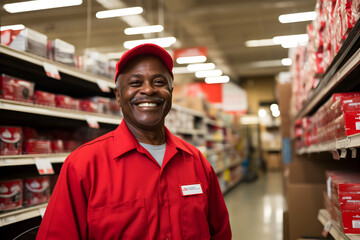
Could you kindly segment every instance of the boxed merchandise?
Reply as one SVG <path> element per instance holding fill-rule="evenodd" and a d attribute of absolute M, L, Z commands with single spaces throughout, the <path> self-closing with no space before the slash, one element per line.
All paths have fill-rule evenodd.
<path fill-rule="evenodd" d="M 0 155 L 18 155 L 22 153 L 22 138 L 23 140 L 22 134 L 22 130 L 20 127 L 0 126 Z"/>
<path fill-rule="evenodd" d="M 29 154 L 42 154 L 51 153 L 52 151 L 51 145 L 51 141 L 49 140 L 34 139 L 24 140 L 24 153 Z"/>
<path fill-rule="evenodd" d="M 24 206 L 28 206 L 33 205 L 44 203 L 49 201 L 50 197 L 50 178 L 47 176 L 43 177 L 38 177 L 26 178 L 24 181 L 24 198 L 23 202 Z"/>
<path fill-rule="evenodd" d="M 69 96 L 57 94 L 55 99 L 56 101 L 56 106 L 58 107 L 70 109 L 77 110 L 79 109 L 79 100 L 77 100 Z"/>
<path fill-rule="evenodd" d="M 18 34 L 9 45 L 11 47 L 20 51 L 24 51 L 32 53 L 46 58 L 47 56 L 47 36 L 31 29 L 27 28 L 26 28 L 22 30 L 18 33 Z"/>
<path fill-rule="evenodd" d="M 63 140 L 59 139 L 55 139 L 57 140 L 52 140 L 51 143 L 51 149 L 53 153 L 60 153 L 64 152 L 64 145 Z"/>
<path fill-rule="evenodd" d="M 80 143 L 74 140 L 65 140 L 64 143 L 64 150 L 67 152 L 71 152 L 75 150 L 75 149 L 81 145 Z"/>
<path fill-rule="evenodd" d="M 110 107 L 110 100 L 109 98 L 101 97 L 94 97 L 90 100 L 95 103 L 97 104 L 97 109 L 99 113 L 107 114 L 111 114 Z"/>
<path fill-rule="evenodd" d="M 16 179 L 12 180 L 0 180 L 0 211 L 10 210 L 22 207 L 23 203 L 23 181 L 20 179 Z"/>
<path fill-rule="evenodd" d="M 9 45 L 17 36 L 19 34 L 21 30 L 16 30 L 9 29 L 2 31 L 1 32 L 1 44 L 8 46 L 9 46 Z"/>
<path fill-rule="evenodd" d="M 51 106 L 55 107 L 56 105 L 56 94 L 51 93 L 37 90 L 34 94 L 34 103 L 37 104 Z"/>
<path fill-rule="evenodd" d="M 10 100 L 14 100 L 28 102 L 33 102 L 35 84 L 31 82 L 30 82 L 20 79 L 5 74 L 1 74 L 3 75 L 0 75 L 0 84 L 1 98 L 7 99 Z"/>
<path fill-rule="evenodd" d="M 112 99 L 110 100 L 109 109 L 111 114 L 116 115 L 120 115 L 122 114 L 121 111 L 119 104 L 118 104 L 116 99 Z"/>
<path fill-rule="evenodd" d="M 87 71 L 100 76 L 109 77 L 109 63 L 107 57 L 103 55 L 98 52 L 92 51 L 86 51 L 84 57 L 84 69 Z"/>
<path fill-rule="evenodd" d="M 98 105 L 93 101 L 91 100 L 93 99 L 83 99 L 85 100 L 80 100 L 80 108 L 82 111 L 93 112 L 98 112 Z"/>
<path fill-rule="evenodd" d="M 75 57 L 74 59 L 75 51 L 75 46 L 60 39 L 55 39 L 51 41 L 48 41 L 48 58 L 54 61 L 60 62 L 70 66 L 75 66 Z"/>

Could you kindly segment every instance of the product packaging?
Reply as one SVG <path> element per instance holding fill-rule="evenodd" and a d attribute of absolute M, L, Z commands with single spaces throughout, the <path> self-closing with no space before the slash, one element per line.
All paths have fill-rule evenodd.
<path fill-rule="evenodd" d="M 79 100 L 73 98 L 69 96 L 63 95 L 58 94 L 57 96 L 56 94 L 56 105 L 57 107 L 70 109 L 77 110 L 79 109 Z"/>
<path fill-rule="evenodd" d="M 24 51 L 32 53 L 46 58 L 47 56 L 47 36 L 31 29 L 30 28 L 26 28 L 22 30 L 18 33 L 18 34 L 9 45 L 12 48 L 16 49 L 20 51 Z"/>
<path fill-rule="evenodd" d="M 56 94 L 51 93 L 37 90 L 34 94 L 34 103 L 37 104 L 49 106 L 55 107 L 56 105 Z"/>
<path fill-rule="evenodd" d="M 48 41 L 48 58 L 54 61 L 63 63 L 70 66 L 75 66 L 75 57 L 74 59 L 75 51 L 75 46 L 60 39 L 53 39 L 55 40 Z"/>
<path fill-rule="evenodd" d="M 22 153 L 22 141 L 23 139 L 22 134 L 22 130 L 20 127 L 4 126 L 0 126 L 0 155 L 18 155 Z"/>
<path fill-rule="evenodd" d="M 44 203 L 49 201 L 50 197 L 50 178 L 47 176 L 43 177 L 38 177 L 26 178 L 24 181 L 24 200 L 23 202 L 24 206 L 29 206 Z"/>
<path fill-rule="evenodd" d="M 14 100 L 26 102 L 33 102 L 34 94 L 34 89 L 35 85 L 34 83 L 23 80 L 4 74 L 0 75 L 0 84 L 1 98 L 10 100 Z"/>
<path fill-rule="evenodd" d="M 3 211 L 15 209 L 23 206 L 23 181 L 20 179 L 17 179 L 13 180 L 0 180 L 0 211 Z"/>
<path fill-rule="evenodd" d="M 84 100 L 80 100 L 80 108 L 82 111 L 93 112 L 98 112 L 98 107 L 97 103 L 96 103 L 90 99 L 82 99 Z"/>

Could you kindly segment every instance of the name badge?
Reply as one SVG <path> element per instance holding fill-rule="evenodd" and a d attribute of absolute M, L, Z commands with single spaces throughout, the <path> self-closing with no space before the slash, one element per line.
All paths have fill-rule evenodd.
<path fill-rule="evenodd" d="M 203 194 L 203 190 L 202 189 L 201 184 L 194 184 L 190 185 L 181 185 L 181 190 L 182 196 L 186 196 L 193 195 Z"/>

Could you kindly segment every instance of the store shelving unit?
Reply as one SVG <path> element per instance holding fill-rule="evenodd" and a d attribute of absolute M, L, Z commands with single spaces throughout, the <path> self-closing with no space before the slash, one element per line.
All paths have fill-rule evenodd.
<path fill-rule="evenodd" d="M 19 222 L 36 217 L 43 215 L 47 205 L 47 203 L 43 203 L 45 204 L 36 205 L 31 207 L 27 207 L 0 214 L 0 227 Z"/>
<path fill-rule="evenodd" d="M 53 154 L 37 154 L 17 155 L 8 155 L 0 156 L 0 167 L 18 166 L 31 165 L 35 164 L 36 160 L 39 159 L 47 159 L 52 163 L 62 163 L 64 162 L 66 158 L 70 153 L 55 153 Z"/>
<path fill-rule="evenodd" d="M 318 219 L 324 226 L 332 224 L 329 233 L 337 240 L 360 239 L 357 235 L 345 235 L 339 226 L 331 222 L 329 214 L 326 210 L 321 209 L 319 213 L 317 212 L 323 204 L 323 200 L 322 189 L 326 189 L 326 181 L 325 170 L 346 170 L 357 169 L 357 160 L 347 159 L 344 161 L 330 161 L 332 158 L 340 160 L 338 149 L 345 155 L 349 151 L 356 153 L 357 148 L 360 148 L 360 134 L 358 134 L 327 142 L 313 145 L 299 149 L 296 148 L 295 138 L 293 144 L 293 152 L 295 152 L 290 168 L 290 180 L 294 181 L 287 184 L 294 196 L 303 192 L 309 193 L 308 200 L 300 203 L 291 202 L 287 204 L 294 209 L 289 208 L 289 214 L 295 214 L 297 208 L 303 211 L 308 210 L 307 216 L 303 216 L 303 222 L 301 226 L 293 226 L 294 229 L 317 224 L 317 220 L 311 217 L 318 214 Z M 309 95 L 303 106 L 293 119 L 294 123 L 302 118 L 310 116 L 316 112 L 331 96 L 333 93 L 340 92 L 360 91 L 360 82 L 358 81 L 360 74 L 360 21 L 358 21 L 350 33 L 337 54 L 321 79 L 319 85 L 309 93 Z M 354 153 L 351 158 L 359 158 Z M 311 201 L 313 208 L 307 207 Z M 334 155 L 332 157 L 326 152 L 330 152 Z M 316 236 L 322 234 L 320 229 Z M 297 189 L 300 185 L 304 189 Z M 293 218 L 293 215 L 288 218 Z M 316 212 L 313 211 L 317 208 Z"/>
<path fill-rule="evenodd" d="M 330 215 L 328 211 L 324 209 L 320 209 L 318 215 L 318 219 L 325 228 L 325 226 L 331 229 L 328 231 L 335 240 L 360 240 L 360 235 L 350 234 L 344 234 L 340 227 L 335 222 L 331 220 Z"/>

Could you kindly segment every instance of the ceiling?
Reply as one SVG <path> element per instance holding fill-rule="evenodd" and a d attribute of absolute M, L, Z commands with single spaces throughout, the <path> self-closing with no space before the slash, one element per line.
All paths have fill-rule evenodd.
<path fill-rule="evenodd" d="M 278 21 L 278 15 L 283 14 L 307 11 L 313 11 L 317 0 L 194 0 L 148 0 L 144 1 L 136 0 L 84 0 L 82 5 L 55 9 L 13 14 L 7 13 L 2 6 L 7 3 L 18 2 L 13 0 L 2 0 L 0 9 L 1 25 L 21 24 L 45 34 L 51 39 L 59 38 L 75 45 L 77 51 L 80 55 L 87 48 L 91 48 L 103 53 L 124 52 L 123 41 L 145 38 L 152 38 L 162 36 L 173 36 L 177 38 L 177 43 L 168 49 L 171 51 L 175 48 L 198 47 L 208 47 L 208 62 L 212 62 L 236 83 L 242 78 L 252 76 L 274 75 L 281 71 L 287 71 L 289 67 L 275 66 L 259 67 L 259 62 L 282 59 L 288 57 L 288 50 L 280 46 L 258 47 L 249 48 L 244 45 L 246 40 L 267 39 L 276 36 L 305 33 L 308 22 L 283 24 Z M 144 22 L 136 24 L 162 24 L 165 29 L 163 33 L 128 36 L 124 34 L 124 29 L 129 27 L 129 21 L 122 18 L 96 19 L 95 13 L 102 10 L 135 6 L 141 6 L 144 10 L 139 19 Z M 194 74 L 175 75 L 177 82 L 187 82 L 196 80 Z"/>

